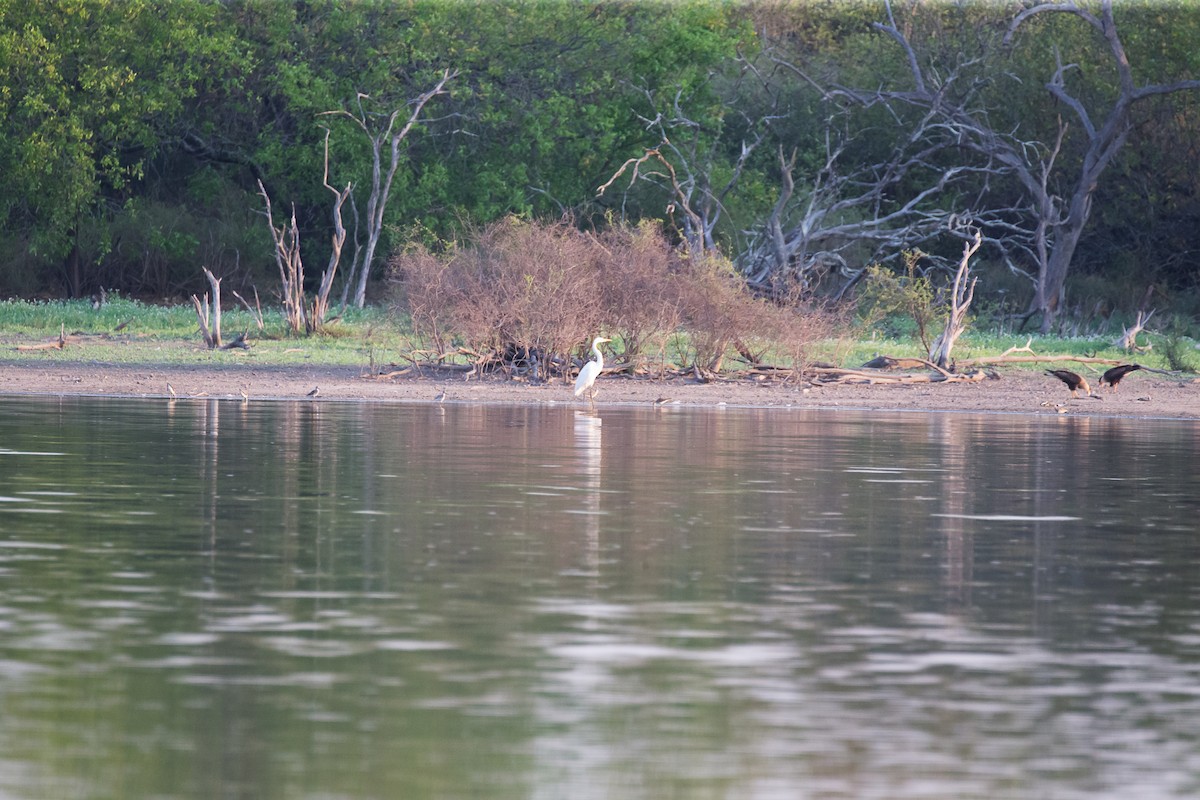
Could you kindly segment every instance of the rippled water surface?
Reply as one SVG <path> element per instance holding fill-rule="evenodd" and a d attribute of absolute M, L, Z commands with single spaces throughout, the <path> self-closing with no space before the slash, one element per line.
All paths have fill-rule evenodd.
<path fill-rule="evenodd" d="M 1200 430 L 1194 423 L 1004 416 L 736 410 L 720 411 L 544 408 L 0 398 L 0 798 L 1003 798 L 1194 797 L 1200 794 L 1200 490 L 1195 468 Z"/>

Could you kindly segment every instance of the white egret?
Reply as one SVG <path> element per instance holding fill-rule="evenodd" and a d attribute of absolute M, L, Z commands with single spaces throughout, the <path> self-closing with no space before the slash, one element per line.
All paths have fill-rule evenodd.
<path fill-rule="evenodd" d="M 608 338 L 598 336 L 593 340 L 591 349 L 595 358 L 585 363 L 579 373 L 575 385 L 574 394 L 577 398 L 587 391 L 589 395 L 589 402 L 594 403 L 595 388 L 594 384 L 603 367 L 603 357 L 598 347 L 600 343 L 611 342 Z"/>

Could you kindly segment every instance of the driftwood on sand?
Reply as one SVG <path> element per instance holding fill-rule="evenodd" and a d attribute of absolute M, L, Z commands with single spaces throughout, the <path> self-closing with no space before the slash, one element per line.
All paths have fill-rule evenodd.
<path fill-rule="evenodd" d="M 735 373 L 723 374 L 694 365 L 686 367 L 668 367 L 663 364 L 652 370 L 636 360 L 605 365 L 604 375 L 624 374 L 635 377 L 663 380 L 688 379 L 696 383 L 734 383 L 750 379 L 758 382 L 785 383 L 804 380 L 814 385 L 850 384 L 871 385 L 976 383 L 1001 377 L 992 367 L 1005 364 L 1011 364 L 1067 361 L 1095 365 L 1117 365 L 1125 362 L 1119 359 L 1072 355 L 1038 355 L 1032 350 L 1032 336 L 1024 346 L 1011 347 L 998 355 L 960 359 L 947 368 L 923 358 L 880 355 L 857 368 L 847 368 L 817 361 L 800 367 L 774 365 L 760 361 L 743 348 L 738 348 L 747 367 Z M 380 372 L 373 377 L 380 380 L 399 378 L 429 369 L 441 372 L 458 372 L 467 380 L 481 376 L 482 372 L 498 368 L 503 370 L 504 360 L 502 354 L 474 351 L 463 346 L 446 352 L 414 351 L 407 356 L 408 366 Z M 511 373 L 509 378 L 528 382 L 528 375 Z M 1143 367 L 1148 371 L 1170 374 L 1166 371 Z"/>

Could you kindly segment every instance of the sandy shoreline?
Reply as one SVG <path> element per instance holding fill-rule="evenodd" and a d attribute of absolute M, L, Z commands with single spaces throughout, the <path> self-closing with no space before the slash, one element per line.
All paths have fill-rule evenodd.
<path fill-rule="evenodd" d="M 1058 380 L 1035 371 L 1015 370 L 1001 373 L 1001 379 L 973 383 L 886 385 L 803 385 L 733 380 L 704 384 L 681 380 L 662 381 L 606 375 L 600 381 L 596 407 L 647 404 L 664 397 L 682 406 L 717 407 L 863 408 L 868 409 L 1046 414 L 1189 419 L 1200 419 L 1200 383 L 1144 373 L 1132 373 L 1114 394 L 1104 391 L 1102 400 L 1073 397 Z M 373 402 L 432 402 L 444 387 L 448 403 L 583 405 L 564 384 L 530 384 L 494 379 L 464 381 L 460 375 L 373 376 L 353 367 L 314 367 L 113 365 L 63 362 L 0 362 L 0 395 L 170 397 L 172 390 L 179 399 L 207 397 L 237 400 L 310 400 L 315 388 L 315 399 Z"/>

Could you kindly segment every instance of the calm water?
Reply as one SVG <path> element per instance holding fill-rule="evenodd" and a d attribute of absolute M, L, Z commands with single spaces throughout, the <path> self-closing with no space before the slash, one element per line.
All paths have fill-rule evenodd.
<path fill-rule="evenodd" d="M 1192 423 L 1037 417 L 780 411 L 602 410 L 598 417 L 567 408 L 15 399 L 0 399 L 0 798 L 16 798 L 968 798 L 1196 797 L 1200 789 L 1200 483 L 1195 473 L 1200 427 Z"/>

